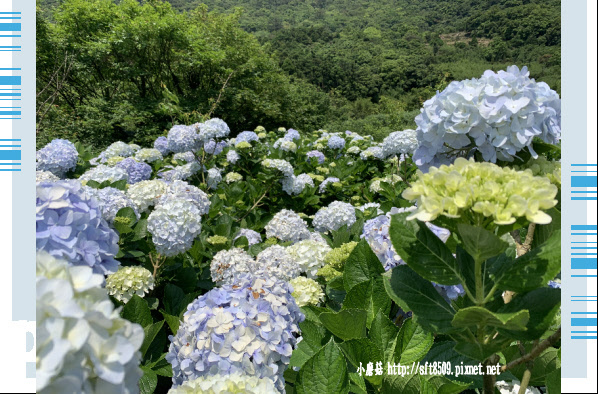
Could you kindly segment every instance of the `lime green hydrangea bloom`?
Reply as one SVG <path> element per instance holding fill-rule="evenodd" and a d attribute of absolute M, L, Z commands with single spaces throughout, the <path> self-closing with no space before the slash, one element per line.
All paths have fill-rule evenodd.
<path fill-rule="evenodd" d="M 221 245 L 226 244 L 228 239 L 226 237 L 218 235 L 215 235 L 207 238 L 207 242 L 213 245 Z"/>
<path fill-rule="evenodd" d="M 298 306 L 301 307 L 308 305 L 316 305 L 325 298 L 321 287 L 315 280 L 300 276 L 290 280 L 290 283 L 294 290 L 292 295 Z"/>
<path fill-rule="evenodd" d="M 309 176 L 314 180 L 320 182 L 324 181 L 325 178 L 321 175 L 317 175 L 312 173 L 308 173 L 308 177 Z"/>
<path fill-rule="evenodd" d="M 254 132 L 257 133 L 262 133 L 266 132 L 266 130 L 263 126 L 259 125 L 255 128 Z"/>
<path fill-rule="evenodd" d="M 280 392 L 275 386 L 272 380 L 268 377 L 260 378 L 243 374 L 239 372 L 222 375 L 219 374 L 202 376 L 194 380 L 186 381 L 181 385 L 171 388 L 167 394 L 196 394 L 200 393 L 205 394 L 259 394 L 266 393 L 279 394 Z"/>
<path fill-rule="evenodd" d="M 244 177 L 240 174 L 236 172 L 230 172 L 226 174 L 225 178 L 225 182 L 229 184 L 234 182 L 241 181 L 243 178 Z"/>
<path fill-rule="evenodd" d="M 108 158 L 106 161 L 106 165 L 110 166 L 114 166 L 123 160 L 124 160 L 124 157 L 120 156 L 115 156 Z"/>
<path fill-rule="evenodd" d="M 268 137 L 266 136 L 268 135 L 264 132 L 261 132 L 257 134 L 258 138 L 261 139 Z"/>
<path fill-rule="evenodd" d="M 270 237 L 269 239 L 268 237 L 264 243 L 265 245 L 269 246 L 278 244 L 278 239 L 274 237 Z"/>
<path fill-rule="evenodd" d="M 121 302 L 126 303 L 131 299 L 134 294 L 138 295 L 140 297 L 144 297 L 144 295 L 154 288 L 154 278 L 149 270 L 139 266 L 129 266 L 119 268 L 117 272 L 111 275 L 106 278 L 106 289 L 108 293 Z"/>
<path fill-rule="evenodd" d="M 472 160 L 459 158 L 450 166 L 431 167 L 429 172 L 425 174 L 418 170 L 418 180 L 401 194 L 408 200 L 416 202 L 418 208 L 407 220 L 417 219 L 424 221 L 431 221 L 442 215 L 451 218 L 460 218 L 462 222 L 491 228 L 497 225 L 512 225 L 519 217 L 524 217 L 532 223 L 547 224 L 551 222 L 551 217 L 543 211 L 554 207 L 558 201 L 554 199 L 559 189 L 545 177 L 534 176 L 531 170 L 519 171 L 486 162 L 477 163 Z"/>
<path fill-rule="evenodd" d="M 521 166 L 514 166 L 515 169 L 520 170 L 530 169 L 535 176 L 544 176 L 548 178 L 553 184 L 560 188 L 561 186 L 561 163 L 558 161 L 548 161 L 544 156 L 539 156 L 538 159 L 532 159 L 528 161 L 528 162 Z"/>
<path fill-rule="evenodd" d="M 250 143 L 246 141 L 242 141 L 235 145 L 236 150 L 237 149 L 248 149 L 252 147 Z"/>
<path fill-rule="evenodd" d="M 330 170 L 328 168 L 324 167 L 316 167 L 316 169 L 317 171 L 325 174 L 329 174 Z"/>
<path fill-rule="evenodd" d="M 318 270 L 317 275 L 324 277 L 327 282 L 341 275 L 344 269 L 344 264 L 355 247 L 359 243 L 355 242 L 349 242 L 331 250 L 324 258 L 324 266 Z"/>
<path fill-rule="evenodd" d="M 370 186 L 370 191 L 374 193 L 378 193 L 382 190 L 381 183 L 381 182 L 385 182 L 391 184 L 389 185 L 393 185 L 403 180 L 402 179 L 401 177 L 395 174 L 391 175 L 393 176 L 389 175 L 383 178 L 377 178 L 373 180 Z"/>

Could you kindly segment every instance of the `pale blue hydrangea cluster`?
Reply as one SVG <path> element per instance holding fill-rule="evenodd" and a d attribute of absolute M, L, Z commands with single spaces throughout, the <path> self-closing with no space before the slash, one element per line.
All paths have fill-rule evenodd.
<path fill-rule="evenodd" d="M 178 164 L 195 162 L 196 158 L 194 153 L 190 151 L 186 152 L 182 152 L 176 153 L 172 156 L 172 160 L 178 163 Z"/>
<path fill-rule="evenodd" d="M 360 156 L 362 160 L 376 159 L 383 160 L 385 156 L 384 157 L 384 152 L 382 147 L 378 146 L 371 146 L 361 151 Z"/>
<path fill-rule="evenodd" d="M 163 156 L 161 152 L 157 149 L 153 148 L 142 148 L 135 153 L 135 160 L 142 162 L 151 163 L 159 160 L 163 160 Z"/>
<path fill-rule="evenodd" d="M 211 203 L 208 195 L 196 186 L 188 184 L 187 182 L 180 180 L 175 180 L 168 184 L 164 195 L 160 198 L 159 203 L 164 203 L 171 199 L 175 199 L 181 201 L 188 201 L 194 203 L 199 210 L 200 215 L 204 215 L 208 214 Z"/>
<path fill-rule="evenodd" d="M 292 166 L 288 161 L 280 159 L 266 159 L 262 161 L 262 166 L 278 170 L 282 172 L 284 176 L 289 176 L 293 175 L 294 170 Z"/>
<path fill-rule="evenodd" d="M 325 179 L 324 180 L 319 186 L 319 191 L 320 193 L 324 193 L 326 189 L 328 184 L 339 182 L 340 182 L 340 179 L 336 177 L 329 177 Z"/>
<path fill-rule="evenodd" d="M 128 176 L 128 184 L 133 184 L 145 180 L 150 180 L 152 173 L 152 167 L 148 164 L 144 162 L 139 162 L 132 158 L 126 158 L 118 163 L 114 167 L 123 169 L 127 172 Z"/>
<path fill-rule="evenodd" d="M 204 143 L 209 141 L 213 139 L 220 139 L 226 137 L 230 133 L 230 129 L 228 125 L 222 119 L 216 118 L 212 118 L 203 123 L 200 123 L 195 125 L 198 131 L 198 139 Z"/>
<path fill-rule="evenodd" d="M 560 289 L 561 287 L 561 283 L 559 279 L 559 281 L 553 280 L 551 281 L 549 281 L 548 286 L 552 288 L 556 288 Z"/>
<path fill-rule="evenodd" d="M 229 150 L 227 153 L 226 158 L 227 162 L 234 165 L 240 158 L 239 154 L 234 150 Z"/>
<path fill-rule="evenodd" d="M 51 172 L 47 171 L 43 171 L 37 170 L 36 173 L 36 183 L 39 182 L 48 181 L 52 182 L 60 180 L 60 178 L 59 178 Z"/>
<path fill-rule="evenodd" d="M 168 147 L 168 141 L 167 137 L 163 136 L 159 136 L 155 141 L 153 147 L 157 150 L 164 156 L 170 153 L 170 151 Z"/>
<path fill-rule="evenodd" d="M 119 311 L 115 309 L 105 289 L 101 287 L 104 280 L 104 276 L 94 272 L 90 267 L 82 266 L 73 267 L 43 251 L 36 254 L 36 391 L 43 394 L 58 393 L 132 393 L 139 392 L 138 383 L 143 374 L 139 366 L 141 355 L 140 349 L 144 339 L 144 332 L 141 326 L 120 317 Z"/>
<path fill-rule="evenodd" d="M 216 189 L 218 188 L 218 184 L 222 181 L 221 169 L 216 168 L 212 168 L 207 171 L 207 182 L 208 188 L 212 189 Z"/>
<path fill-rule="evenodd" d="M 117 271 L 119 263 L 114 258 L 118 251 L 118 235 L 103 218 L 97 201 L 88 195 L 77 180 L 53 182 L 42 182 L 36 185 L 36 249 L 45 251 L 58 258 L 66 260 L 71 265 L 91 267 L 94 272 L 106 275 Z"/>
<path fill-rule="evenodd" d="M 403 131 L 397 131 L 390 134 L 384 139 L 381 146 L 385 157 L 388 157 L 396 155 L 407 154 L 412 155 L 418 146 L 417 134 L 416 130 L 408 129 Z"/>
<path fill-rule="evenodd" d="M 210 269 L 212 281 L 218 285 L 228 284 L 229 285 L 234 285 L 243 274 L 246 274 L 254 271 L 255 267 L 255 260 L 244 250 L 240 248 L 233 248 L 229 250 L 221 250 L 215 254 L 210 264 Z"/>
<path fill-rule="evenodd" d="M 189 305 L 176 335 L 169 337 L 171 343 L 166 359 L 172 366 L 174 387 L 199 377 L 219 374 L 227 375 L 239 372 L 252 376 L 271 379 L 279 391 L 283 391 L 285 384 L 283 375 L 293 350 L 296 346 L 299 333 L 299 325 L 305 318 L 291 295 L 292 289 L 288 283 L 271 278 L 255 278 L 249 275 L 239 280 L 235 285 L 224 285 L 220 288 L 215 288 L 201 296 Z"/>
<path fill-rule="evenodd" d="M 198 162 L 194 161 L 183 165 L 177 166 L 168 170 L 160 172 L 158 176 L 166 181 L 185 180 L 190 178 L 197 173 L 201 171 L 202 167 Z"/>
<path fill-rule="evenodd" d="M 128 187 L 127 191 L 127 195 L 135 205 L 139 213 L 147 212 L 150 206 L 154 206 L 158 204 L 160 199 L 167 191 L 167 186 L 165 182 L 156 178 L 155 180 L 142 181 Z"/>
<path fill-rule="evenodd" d="M 197 151 L 201 146 L 201 142 L 198 138 L 195 127 L 183 125 L 175 125 L 169 130 L 167 138 L 168 142 L 167 146 L 169 151 L 175 153 L 181 153 L 189 151 Z"/>
<path fill-rule="evenodd" d="M 298 276 L 301 272 L 301 268 L 296 260 L 287 252 L 286 248 L 279 245 L 272 245 L 265 249 L 257 255 L 253 273 L 257 277 L 264 277 L 268 276 L 277 278 L 281 280 L 287 281 Z"/>
<path fill-rule="evenodd" d="M 201 212 L 199 207 L 193 202 L 174 198 L 168 198 L 157 205 L 148 218 L 147 229 L 152 236 L 152 240 L 158 253 L 168 257 L 177 255 L 185 252 L 190 249 L 195 239 L 201 231 Z"/>
<path fill-rule="evenodd" d="M 334 201 L 326 207 L 321 208 L 315 215 L 313 222 L 314 229 L 319 232 L 335 231 L 344 226 L 351 227 L 356 221 L 355 209 L 351 204 L 339 201 Z"/>
<path fill-rule="evenodd" d="M 220 154 L 224 149 L 224 148 L 228 146 L 227 142 L 223 141 L 218 141 L 218 142 L 213 139 L 211 139 L 204 144 L 204 149 L 206 153 L 216 156 Z"/>
<path fill-rule="evenodd" d="M 259 139 L 258 135 L 255 132 L 251 131 L 244 131 L 240 133 L 235 137 L 235 145 L 237 145 L 242 142 L 248 142 L 250 143 L 254 141 L 258 141 Z"/>
<path fill-rule="evenodd" d="M 301 139 L 300 134 L 297 130 L 290 128 L 286 133 L 284 137 L 287 140 L 294 141 L 292 140 Z"/>
<path fill-rule="evenodd" d="M 54 139 L 48 144 L 36 152 L 36 169 L 42 171 L 48 171 L 60 178 L 64 177 L 65 174 L 76 167 L 78 159 L 78 152 L 74 144 L 68 140 L 60 139 Z"/>
<path fill-rule="evenodd" d="M 103 182 L 108 181 L 112 183 L 119 181 L 124 180 L 128 182 L 128 173 L 125 169 L 116 167 L 112 167 L 102 164 L 87 170 L 79 179 L 81 181 L 95 181 L 99 183 Z"/>
<path fill-rule="evenodd" d="M 93 198 L 97 201 L 103 218 L 109 223 L 113 222 L 119 210 L 126 207 L 132 208 L 139 219 L 139 214 L 137 210 L 137 205 L 122 191 L 118 189 L 110 187 L 106 187 L 101 189 L 97 189 L 89 187 L 84 187 L 85 191 Z"/>
<path fill-rule="evenodd" d="M 308 159 L 308 161 L 310 161 L 309 159 L 314 158 L 316 158 L 318 164 L 322 164 L 325 160 L 325 155 L 321 152 L 317 150 L 312 150 L 308 152 L 307 151 L 306 156 Z"/>
<path fill-rule="evenodd" d="M 307 224 L 298 214 L 291 210 L 282 209 L 274 216 L 265 227 L 266 235 L 267 239 L 273 237 L 285 242 L 287 241 L 296 242 L 310 238 L 310 233 L 308 229 Z"/>
<path fill-rule="evenodd" d="M 446 89 L 425 102 L 420 114 L 415 119 L 419 144 L 413 158 L 418 167 L 451 163 L 456 156 L 465 156 L 479 150 L 485 161 L 496 162 L 496 160 L 512 161 L 517 153 L 527 147 L 533 156 L 536 156 L 531 145 L 534 136 L 546 142 L 554 145 L 560 140 L 561 106 L 559 95 L 545 83 L 529 78 L 529 73 L 526 67 L 509 66 L 506 71 L 495 72 L 487 70 L 480 79 L 475 79 L 451 82 Z"/>
<path fill-rule="evenodd" d="M 314 187 L 314 183 L 312 179 L 309 175 L 304 173 L 297 176 L 292 175 L 281 179 L 282 187 L 283 191 L 290 195 L 296 195 L 300 194 L 304 190 L 306 186 Z"/>
<path fill-rule="evenodd" d="M 253 230 L 244 228 L 241 228 L 233 240 L 234 241 L 241 237 L 246 237 L 249 246 L 256 244 L 258 244 L 262 242 L 261 235 L 257 232 Z"/>
<path fill-rule="evenodd" d="M 346 143 L 346 140 L 341 137 L 336 135 L 332 135 L 328 140 L 327 144 L 329 149 L 343 149 Z"/>

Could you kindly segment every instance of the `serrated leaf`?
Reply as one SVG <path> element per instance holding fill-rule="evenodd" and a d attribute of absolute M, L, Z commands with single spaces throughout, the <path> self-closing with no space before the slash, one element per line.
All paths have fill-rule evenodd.
<path fill-rule="evenodd" d="M 372 322 L 370 331 L 369 332 L 369 336 L 373 343 L 381 349 L 383 350 L 384 356 L 384 363 L 393 362 L 398 362 L 398 359 L 395 359 L 394 355 L 399 329 L 380 309 Z"/>
<path fill-rule="evenodd" d="M 380 276 L 376 278 L 373 278 L 366 282 L 362 282 L 354 286 L 347 294 L 343 304 L 342 309 L 364 309 L 367 313 L 367 325 L 369 328 L 377 313 L 381 311 L 385 314 L 390 313 L 391 301 L 386 293 L 383 282 Z"/>
<path fill-rule="evenodd" d="M 389 296 L 406 311 L 412 311 L 416 317 L 419 324 L 428 331 L 445 333 L 453 330 L 451 323 L 455 313 L 450 305 L 440 296 L 431 283 L 421 277 L 406 265 L 396 267 L 392 270 L 384 274 L 384 285 Z"/>
<path fill-rule="evenodd" d="M 423 358 L 432 346 L 433 342 L 433 337 L 431 333 L 426 331 L 411 318 L 409 318 L 403 323 L 398 336 L 396 350 L 400 355 L 399 362 L 402 364 L 408 364 L 419 361 Z"/>
<path fill-rule="evenodd" d="M 345 358 L 332 338 L 327 344 L 305 363 L 299 372 L 295 388 L 298 394 L 312 394 L 335 393 L 344 394 L 348 393 L 349 383 L 348 373 Z"/>
<path fill-rule="evenodd" d="M 135 294 L 125 305 L 122 312 L 122 317 L 134 323 L 138 323 L 143 327 L 150 325 L 153 321 L 150 310 L 148 306 L 146 301 Z"/>
<path fill-rule="evenodd" d="M 298 344 L 297 348 L 293 351 L 289 364 L 292 367 L 302 367 L 304 363 L 322 348 L 330 339 L 331 335 L 324 327 L 309 320 L 306 320 L 299 324 L 303 340 Z"/>
<path fill-rule="evenodd" d="M 383 380 L 381 392 L 386 393 L 416 394 L 420 394 L 421 390 L 421 385 L 420 378 L 419 374 L 415 373 L 416 374 L 407 374 L 403 376 L 399 375 L 386 375 Z"/>
<path fill-rule="evenodd" d="M 331 333 L 344 340 L 365 337 L 366 333 L 367 312 L 365 310 L 355 309 L 346 309 L 339 312 L 327 312 L 319 314 L 319 319 L 322 323 Z"/>
<path fill-rule="evenodd" d="M 377 256 L 372 251 L 369 245 L 365 240 L 361 240 L 355 247 L 349 256 L 345 264 L 343 274 L 344 287 L 348 291 L 357 284 L 368 281 L 373 278 L 379 277 L 385 271 Z"/>
<path fill-rule="evenodd" d="M 140 349 L 142 356 L 144 356 L 160 330 L 161 330 L 164 323 L 164 321 L 159 321 L 161 322 L 154 323 L 145 327 L 144 328 L 144 340 Z"/>
<path fill-rule="evenodd" d="M 338 345 L 346 356 L 348 361 L 357 369 L 357 368 L 366 366 L 370 362 L 375 365 L 379 362 L 383 363 L 384 356 L 381 349 L 376 346 L 370 339 L 363 338 L 346 341 Z M 382 381 L 382 375 L 371 374 L 373 375 L 364 377 L 374 385 L 380 385 Z"/>
<path fill-rule="evenodd" d="M 479 227 L 475 227 L 470 225 L 461 223 L 457 225 L 459 235 L 462 241 L 463 247 L 476 262 L 483 262 L 489 258 L 497 256 L 504 252 L 507 248 L 508 244 L 495 235 L 484 229 Z"/>
<path fill-rule="evenodd" d="M 146 367 L 142 366 L 141 368 L 143 372 L 143 376 L 139 379 L 139 386 L 140 394 L 153 394 L 157 386 L 158 381 L 157 374 L 152 370 Z"/>
<path fill-rule="evenodd" d="M 439 394 L 457 394 L 462 392 L 466 390 L 471 384 L 451 380 L 444 376 L 434 375 L 420 375 L 420 382 L 422 386 L 426 385 L 426 391 L 422 390 L 422 393 Z"/>
<path fill-rule="evenodd" d="M 425 224 L 417 220 L 409 221 L 405 220 L 409 213 L 400 213 L 392 216 L 390 228 L 389 232 L 392 243 L 396 251 L 407 264 L 412 269 L 425 279 L 444 285 L 456 285 L 462 282 L 456 260 L 450 250 Z"/>
<path fill-rule="evenodd" d="M 472 306 L 473 307 L 464 308 L 457 311 L 452 321 L 453 326 L 462 328 L 476 326 L 486 327 L 487 326 L 522 331 L 526 329 L 526 325 L 529 320 L 529 311 L 523 310 L 511 313 L 494 313 L 482 307 Z"/>
<path fill-rule="evenodd" d="M 561 394 L 561 368 L 559 368 L 546 375 L 546 382 L 547 394 Z"/>

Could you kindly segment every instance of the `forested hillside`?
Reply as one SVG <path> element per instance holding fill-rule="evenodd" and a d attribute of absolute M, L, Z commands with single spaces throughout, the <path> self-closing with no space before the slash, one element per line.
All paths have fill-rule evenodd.
<path fill-rule="evenodd" d="M 511 64 L 529 67 L 532 77 L 544 81 L 560 93 L 560 0 L 316 0 L 308 1 L 290 0 L 170 0 L 172 5 L 158 1 L 67 0 L 62 2 L 42 1 L 38 9 L 38 138 L 40 146 L 56 136 L 88 140 L 100 146 L 117 139 L 142 142 L 161 134 L 173 123 L 193 121 L 209 114 L 223 118 L 235 133 L 261 124 L 267 127 L 287 126 L 305 130 L 323 128 L 333 131 L 351 130 L 380 138 L 392 131 L 414 126 L 413 119 L 424 101 L 452 80 L 479 77 L 485 69 L 502 69 Z"/>

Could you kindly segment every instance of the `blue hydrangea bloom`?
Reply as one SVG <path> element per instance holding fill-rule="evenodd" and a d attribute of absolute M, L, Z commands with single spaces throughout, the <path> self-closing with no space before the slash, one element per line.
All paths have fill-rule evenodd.
<path fill-rule="evenodd" d="M 298 131 L 294 129 L 290 128 L 286 133 L 283 139 L 290 140 L 300 139 L 300 135 Z"/>
<path fill-rule="evenodd" d="M 228 125 L 222 119 L 216 118 L 212 118 L 205 122 L 196 124 L 198 132 L 198 139 L 203 142 L 206 142 L 212 139 L 224 138 L 230 133 L 230 129 Z"/>
<path fill-rule="evenodd" d="M 72 265 L 91 267 L 94 272 L 106 275 L 116 272 L 120 263 L 113 258 L 118 252 L 118 235 L 103 218 L 97 201 L 89 196 L 77 180 L 52 182 L 39 182 L 36 187 L 36 249 L 46 251 L 53 256 L 66 260 Z"/>
<path fill-rule="evenodd" d="M 306 153 L 308 160 L 312 158 L 316 158 L 318 164 L 322 164 L 325 160 L 325 155 L 321 152 L 317 150 L 312 150 Z"/>
<path fill-rule="evenodd" d="M 449 303 L 453 300 L 455 300 L 459 297 L 466 295 L 462 285 L 441 285 L 434 283 L 432 283 L 435 288 L 442 297 Z"/>
<path fill-rule="evenodd" d="M 159 151 L 164 156 L 171 152 L 168 148 L 168 139 L 163 136 L 159 136 L 155 141 L 153 147 Z"/>
<path fill-rule="evenodd" d="M 198 150 L 201 146 L 201 142 L 198 138 L 198 133 L 197 135 L 196 130 L 193 126 L 175 125 L 170 130 L 167 137 L 168 143 L 168 150 L 174 153 L 179 153 Z"/>
<path fill-rule="evenodd" d="M 152 167 L 148 164 L 143 162 L 139 162 L 132 158 L 127 158 L 116 164 L 116 168 L 121 168 L 127 171 L 128 175 L 128 184 L 133 184 L 145 180 L 150 180 L 152 173 Z"/>
<path fill-rule="evenodd" d="M 343 149 L 346 143 L 346 140 L 341 137 L 334 135 L 328 139 L 328 147 L 331 149 Z"/>
<path fill-rule="evenodd" d="M 234 164 L 238 161 L 240 157 L 238 153 L 234 150 L 231 150 L 227 152 L 226 159 L 230 164 Z"/>
<path fill-rule="evenodd" d="M 137 207 L 133 201 L 121 190 L 111 187 L 106 187 L 101 189 L 97 189 L 86 186 L 83 188 L 89 195 L 97 201 L 103 218 L 109 223 L 113 222 L 119 210 L 126 207 L 132 208 L 139 219 Z"/>
<path fill-rule="evenodd" d="M 259 139 L 258 135 L 255 132 L 251 131 L 244 131 L 240 133 L 235 137 L 235 145 L 240 143 L 241 142 L 247 142 L 258 141 Z"/>
<path fill-rule="evenodd" d="M 205 143 L 204 148 L 205 152 L 209 154 L 215 155 L 219 155 L 227 145 L 228 144 L 224 141 L 217 142 L 213 139 Z"/>
<path fill-rule="evenodd" d="M 340 182 L 340 179 L 336 177 L 327 177 L 319 186 L 319 192 L 321 193 L 325 192 L 326 189 L 328 184 L 338 182 Z"/>
<path fill-rule="evenodd" d="M 283 375 L 300 333 L 298 324 L 305 319 L 291 294 L 293 290 L 288 283 L 272 278 L 255 278 L 250 274 L 243 274 L 234 285 L 226 284 L 219 288 L 215 288 L 198 298 L 188 306 L 176 335 L 168 337 L 171 342 L 166 359 L 172 366 L 173 374 L 173 383 L 175 387 L 187 381 L 203 376 L 241 372 L 261 378 L 270 378 L 281 392 L 285 386 Z"/>
<path fill-rule="evenodd" d="M 75 168 L 77 164 L 78 156 L 77 150 L 72 142 L 62 139 L 55 139 L 38 151 L 36 153 L 36 169 L 42 171 L 48 171 L 59 177 L 64 177 L 65 173 Z"/>

